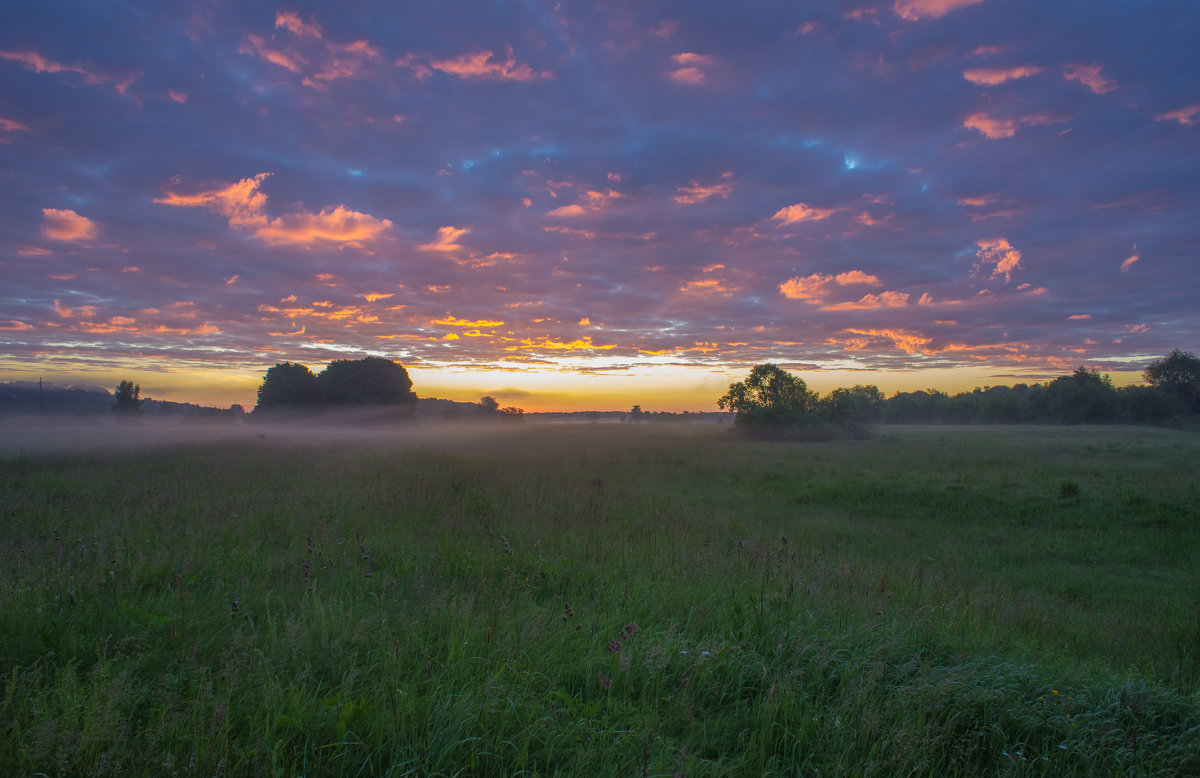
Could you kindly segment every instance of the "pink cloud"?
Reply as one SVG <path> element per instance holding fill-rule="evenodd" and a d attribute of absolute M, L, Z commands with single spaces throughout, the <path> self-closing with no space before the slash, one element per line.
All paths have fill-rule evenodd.
<path fill-rule="evenodd" d="M 910 295 L 906 293 L 891 291 L 886 291 L 879 294 L 867 294 L 855 302 L 846 302 L 834 305 L 823 306 L 822 310 L 830 311 L 851 310 L 860 310 L 890 307 L 902 307 L 907 305 Z"/>
<path fill-rule="evenodd" d="M 1015 135 L 1018 125 L 1015 120 L 990 117 L 983 113 L 976 113 L 964 118 L 962 126 L 967 129 L 974 129 L 990 139 L 1008 138 Z"/>
<path fill-rule="evenodd" d="M 1136 246 L 1134 246 L 1132 254 L 1121 263 L 1120 268 L 1120 272 L 1127 272 L 1132 265 L 1141 259 Z"/>
<path fill-rule="evenodd" d="M 1108 79 L 1101 75 L 1101 65 L 1092 65 L 1070 64 L 1064 68 L 1063 76 L 1066 81 L 1077 81 L 1083 84 L 1096 94 L 1103 94 L 1116 89 L 1120 86 L 1116 81 Z"/>
<path fill-rule="evenodd" d="M 464 79 L 530 81 L 549 78 L 554 74 L 547 71 L 536 71 L 528 65 L 517 64 L 510 46 L 504 60 L 495 59 L 495 53 L 490 50 L 482 50 L 462 55 L 452 59 L 434 61 L 430 63 L 433 69 Z"/>
<path fill-rule="evenodd" d="M 13 331 L 24 331 L 33 329 L 33 326 L 24 322 L 10 319 L 0 323 L 0 330 Z"/>
<path fill-rule="evenodd" d="M 691 181 L 688 186 L 677 187 L 677 195 L 673 198 L 675 202 L 686 204 L 693 204 L 700 203 L 717 196 L 726 199 L 732 192 L 735 186 L 731 183 L 719 183 L 707 186 L 700 185 L 695 181 Z"/>
<path fill-rule="evenodd" d="M 1200 102 L 1193 105 L 1180 109 L 1156 115 L 1155 121 L 1176 121 L 1185 126 L 1191 126 L 1200 122 Z"/>
<path fill-rule="evenodd" d="M 668 77 L 677 82 L 688 85 L 699 85 L 705 81 L 706 75 L 704 68 L 710 67 L 716 63 L 716 59 L 712 56 L 683 52 L 671 56 L 671 60 L 679 67 L 668 72 Z"/>
<path fill-rule="evenodd" d="M 1090 314 L 1074 314 L 1067 316 L 1068 320 L 1086 320 L 1092 318 Z"/>
<path fill-rule="evenodd" d="M 305 23 L 297 12 L 289 11 L 279 11 L 276 16 L 275 27 L 285 29 L 300 37 L 307 37 L 319 39 L 323 37 L 323 31 L 320 25 L 313 21 Z"/>
<path fill-rule="evenodd" d="M 97 71 L 91 66 L 76 64 L 67 65 L 46 58 L 34 51 L 10 51 L 0 50 L 0 58 L 18 62 L 37 73 L 48 73 L 71 72 L 81 74 L 86 85 L 111 84 L 119 94 L 126 97 L 128 89 L 141 74 L 140 72 L 127 75 L 121 78 Z"/>
<path fill-rule="evenodd" d="M 818 296 L 826 293 L 834 286 L 842 286 L 858 284 L 877 286 L 881 283 L 878 277 L 856 270 L 852 270 L 835 275 L 828 275 L 816 273 L 806 277 L 792 277 L 779 286 L 780 291 L 786 298 L 803 300 L 816 304 L 821 302 Z"/>
<path fill-rule="evenodd" d="M 1012 80 L 1030 77 L 1042 72 L 1043 68 L 1031 65 L 1024 65 L 1011 68 L 979 68 L 966 70 L 963 74 L 964 78 L 972 83 L 989 86 L 997 85 Z"/>
<path fill-rule="evenodd" d="M 70 209 L 54 209 L 44 208 L 43 213 L 43 234 L 48 238 L 61 241 L 82 243 L 92 239 L 97 235 L 98 227 L 96 223 Z"/>
<path fill-rule="evenodd" d="M 272 245 L 291 244 L 309 246 L 323 242 L 357 246 L 376 240 L 393 226 L 391 221 L 351 210 L 342 205 L 327 207 L 316 213 L 301 210 L 271 219 L 265 212 L 268 197 L 257 189 L 270 173 L 261 173 L 252 178 L 243 179 L 225 187 L 188 195 L 169 192 L 164 197 L 155 199 L 156 203 L 182 207 L 203 207 L 225 216 L 232 228 L 250 231 L 257 238 Z"/>
<path fill-rule="evenodd" d="M 187 103 L 189 98 L 187 94 L 183 92 L 174 90 L 169 90 L 168 93 L 169 98 L 174 101 L 181 104 Z"/>
<path fill-rule="evenodd" d="M 419 249 L 427 251 L 452 252 L 461 250 L 463 246 L 457 243 L 458 238 L 469 232 L 469 228 L 458 228 L 451 226 L 443 226 L 438 229 L 435 241 L 418 246 Z"/>
<path fill-rule="evenodd" d="M 777 228 L 796 223 L 825 220 L 839 209 L 827 209 L 811 208 L 807 204 L 800 202 L 781 209 L 774 214 L 771 219 L 779 222 Z"/>
<path fill-rule="evenodd" d="M 996 278 L 1003 275 L 1007 284 L 1011 279 L 1011 273 L 1018 268 L 1021 257 L 1021 253 L 1017 250 L 1004 238 L 977 239 L 976 243 L 979 248 L 977 255 L 980 261 L 975 267 L 980 270 L 985 266 L 990 265 L 994 266 L 990 278 Z"/>
<path fill-rule="evenodd" d="M 667 39 L 674 35 L 679 26 L 679 21 L 672 19 L 660 21 L 658 25 L 650 30 L 650 33 L 660 38 Z"/>
<path fill-rule="evenodd" d="M 239 53 L 254 55 L 266 61 L 295 73 L 299 73 L 303 64 L 309 61 L 297 54 L 270 47 L 262 36 L 248 35 L 247 40 L 239 49 Z"/>
<path fill-rule="evenodd" d="M 2 117 L 0 117 L 0 131 L 8 132 L 27 131 L 29 128 L 25 125 L 15 120 Z"/>
<path fill-rule="evenodd" d="M 980 3 L 983 0 L 895 0 L 893 7 L 894 13 L 905 20 L 914 21 L 923 18 L 938 18 L 956 9 Z"/>

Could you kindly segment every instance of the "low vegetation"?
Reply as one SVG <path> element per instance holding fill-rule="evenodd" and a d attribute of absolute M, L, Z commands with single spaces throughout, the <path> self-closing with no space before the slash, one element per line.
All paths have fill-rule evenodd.
<path fill-rule="evenodd" d="M 0 459 L 0 772 L 12 775 L 597 775 L 1200 775 L 1200 505 L 1195 468 L 1200 439 L 1174 430 L 1119 427 L 881 428 L 871 440 L 781 445 L 738 438 L 719 428 L 634 425 L 490 425 L 456 438 L 447 426 L 437 442 L 280 443 L 271 430 L 229 444 Z"/>

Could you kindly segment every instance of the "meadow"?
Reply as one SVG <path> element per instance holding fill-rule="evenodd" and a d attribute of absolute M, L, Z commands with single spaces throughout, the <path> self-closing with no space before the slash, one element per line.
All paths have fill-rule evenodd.
<path fill-rule="evenodd" d="M 869 440 L 798 443 L 752 442 L 715 425 L 522 425 L 469 430 L 418 424 L 372 435 L 299 438 L 268 429 L 231 438 L 80 451 L 5 451 L 0 459 L 0 768 L 4 775 L 353 776 L 1200 775 L 1200 435 L 1134 427 L 880 427 Z"/>

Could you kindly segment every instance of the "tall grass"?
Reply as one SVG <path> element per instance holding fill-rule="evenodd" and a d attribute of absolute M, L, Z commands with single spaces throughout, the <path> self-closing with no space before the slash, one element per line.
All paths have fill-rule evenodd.
<path fill-rule="evenodd" d="M 415 445 L 411 442 L 296 446 L 266 439 L 123 453 L 12 458 L 0 462 L 0 772 L 17 775 L 896 775 L 1200 775 L 1200 610 L 1197 475 L 1200 440 L 1173 431 L 1112 428 L 883 429 L 873 440 L 801 444 L 751 443 L 710 428 L 532 427 Z"/>

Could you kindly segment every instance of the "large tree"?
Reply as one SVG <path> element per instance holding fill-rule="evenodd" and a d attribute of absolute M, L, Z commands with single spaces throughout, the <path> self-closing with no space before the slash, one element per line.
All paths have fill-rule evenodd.
<path fill-rule="evenodd" d="M 1147 383 L 1179 398 L 1194 412 L 1200 412 L 1200 359 L 1191 353 L 1175 349 L 1164 359 L 1153 362 L 1145 369 L 1143 376 Z"/>
<path fill-rule="evenodd" d="M 262 384 L 258 390 L 258 400 L 255 411 L 279 408 L 293 408 L 313 405 L 317 399 L 317 391 L 316 378 L 307 366 L 297 363 L 284 362 L 277 364 L 268 370 Z"/>
<path fill-rule="evenodd" d="M 124 380 L 118 384 L 114 393 L 114 402 L 112 409 L 114 413 L 127 418 L 139 413 L 143 401 L 140 397 L 140 385 L 135 385 L 132 381 Z"/>
<path fill-rule="evenodd" d="M 318 392 L 322 406 L 343 407 L 410 404 L 415 407 L 417 396 L 412 390 L 412 382 L 405 368 L 396 362 L 378 357 L 367 357 L 359 360 L 340 360 L 332 362 L 317 376 Z"/>
<path fill-rule="evenodd" d="M 731 384 L 727 393 L 718 400 L 718 405 L 721 409 L 740 414 L 765 411 L 775 413 L 809 412 L 816 407 L 817 395 L 810 391 L 803 380 L 770 363 L 762 363 L 754 366 L 745 380 Z"/>

